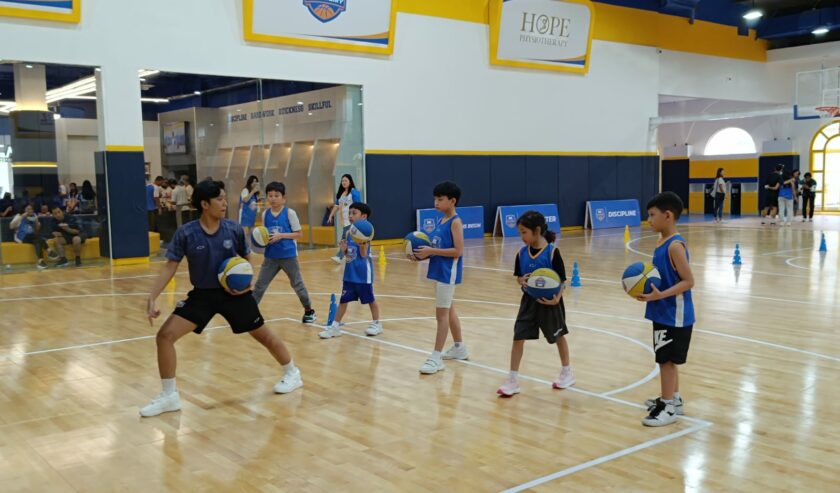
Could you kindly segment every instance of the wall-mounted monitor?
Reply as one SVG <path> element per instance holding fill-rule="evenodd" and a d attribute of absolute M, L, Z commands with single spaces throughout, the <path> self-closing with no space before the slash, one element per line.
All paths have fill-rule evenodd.
<path fill-rule="evenodd" d="M 165 154 L 186 154 L 187 152 L 186 122 L 170 122 L 163 125 L 163 142 Z"/>

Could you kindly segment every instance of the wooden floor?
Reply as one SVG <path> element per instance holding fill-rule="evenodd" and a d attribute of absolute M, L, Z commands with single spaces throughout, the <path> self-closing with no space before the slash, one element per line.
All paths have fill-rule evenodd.
<path fill-rule="evenodd" d="M 763 230 L 754 219 L 722 224 L 690 223 L 681 228 L 691 251 L 698 319 L 687 364 L 680 370 L 686 417 L 673 426 L 652 429 L 641 427 L 642 401 L 659 393 L 644 306 L 624 295 L 617 280 L 625 266 L 650 254 L 656 240 L 650 230 L 636 230 L 628 251 L 618 230 L 565 233 L 559 243 L 570 274 L 573 261 L 579 262 L 584 286 L 567 293 L 571 353 L 578 384 L 565 392 L 549 387 L 560 366 L 555 348 L 540 340 L 527 344 L 521 374 L 526 376 L 522 395 L 500 400 L 494 392 L 506 377 L 518 291 L 510 273 L 519 240 L 468 242 L 463 283 L 455 294 L 472 360 L 450 363 L 442 374 L 422 377 L 417 371 L 434 341 L 434 293 L 423 266 L 400 260 L 397 246 L 388 250 L 389 261 L 375 282 L 386 332 L 377 338 L 360 337 L 370 317 L 367 309 L 356 305 L 349 310 L 348 334 L 334 340 L 319 341 L 316 328 L 298 323 L 303 312 L 283 276 L 276 280 L 261 307 L 272 328 L 288 342 L 305 380 L 304 388 L 284 397 L 270 392 L 281 372 L 267 353 L 247 336 L 234 337 L 218 318 L 203 336 L 188 336 L 179 343 L 178 380 L 184 406 L 181 412 L 141 420 L 137 409 L 159 392 L 153 333 L 144 317 L 144 300 L 159 264 L 141 267 L 70 269 L 0 276 L 0 486 L 1 492 L 209 492 L 552 491 L 840 491 L 840 302 L 838 272 L 840 217 L 820 217 L 815 224 Z M 322 321 L 326 317 L 329 294 L 340 289 L 341 269 L 328 261 L 331 251 L 303 252 L 303 274 Z M 161 296 L 159 306 L 169 311 L 190 287 L 183 266 L 173 287 Z M 745 264 L 736 272 L 730 261 L 737 242 Z M 817 253 L 820 227 L 826 231 L 828 254 Z"/>

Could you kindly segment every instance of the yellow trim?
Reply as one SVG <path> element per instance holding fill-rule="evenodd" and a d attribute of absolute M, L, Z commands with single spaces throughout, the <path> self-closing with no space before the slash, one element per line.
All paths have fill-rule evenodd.
<path fill-rule="evenodd" d="M 730 177 L 746 178 L 758 176 L 758 158 L 749 158 L 747 159 L 732 159 L 710 160 L 691 160 L 689 163 L 689 179 L 703 178 L 707 178 L 711 179 L 716 177 L 717 168 L 724 168 L 726 175 Z"/>
<path fill-rule="evenodd" d="M 569 226 L 565 227 L 562 227 L 560 228 L 561 232 L 566 231 L 580 231 L 584 229 L 583 226 Z"/>
<path fill-rule="evenodd" d="M 105 151 L 118 152 L 144 152 L 144 146 L 118 145 L 106 145 Z"/>
<path fill-rule="evenodd" d="M 584 74 L 588 72 L 591 55 L 591 45 L 595 28 L 595 19 L 596 13 L 592 3 L 588 0 L 563 0 L 567 3 L 574 3 L 583 5 L 589 9 L 590 17 L 587 44 L 584 58 L 585 62 L 582 67 L 561 65 L 537 62 L 525 62 L 498 58 L 498 50 L 503 0 L 490 0 L 489 10 L 490 28 L 490 63 L 493 65 L 561 72 L 567 72 Z"/>
<path fill-rule="evenodd" d="M 660 160 L 663 161 L 674 161 L 679 160 L 681 161 L 686 160 L 690 160 L 690 157 L 688 156 L 684 156 L 686 157 L 665 157 Z"/>
<path fill-rule="evenodd" d="M 398 0 L 397 5 L 397 9 L 400 13 L 404 13 L 450 19 L 454 20 L 484 24 L 489 24 L 488 5 L 489 0 Z"/>
<path fill-rule="evenodd" d="M 809 168 L 813 166 L 814 160 L 816 154 L 823 154 L 823 160 L 822 169 L 818 170 L 809 169 L 812 174 L 812 179 L 817 179 L 813 176 L 820 173 L 822 180 L 821 186 L 818 185 L 818 189 L 815 195 L 819 195 L 819 207 L 818 211 L 824 213 L 831 210 L 825 208 L 825 196 L 826 164 L 825 159 L 826 157 L 828 144 L 834 139 L 840 137 L 840 133 L 832 135 L 829 135 L 823 131 L 830 126 L 840 123 L 840 120 L 832 120 L 819 128 L 814 134 L 810 142 L 809 149 Z M 815 150 L 814 145 L 816 138 L 821 135 L 827 139 L 823 145 L 822 150 Z"/>
<path fill-rule="evenodd" d="M 72 13 L 68 14 L 41 11 L 28 9 L 24 7 L 19 8 L 7 7 L 0 7 L 0 16 L 24 18 L 48 21 L 71 23 L 79 23 L 81 18 L 81 0 L 73 0 Z"/>
<path fill-rule="evenodd" d="M 255 33 L 253 29 L 254 0 L 243 0 L 243 22 L 244 40 L 252 42 L 259 42 L 273 44 L 282 44 L 308 48 L 321 48 L 334 50 L 383 55 L 389 55 L 393 54 L 396 25 L 397 0 L 391 0 L 390 26 L 388 34 L 389 40 L 387 46 L 383 47 L 367 46 L 335 41 L 323 41 L 283 36 L 279 36 Z"/>
<path fill-rule="evenodd" d="M 797 152 L 779 152 L 777 153 L 764 153 L 759 156 L 762 157 L 772 157 L 791 156 L 797 156 L 800 154 Z"/>
<path fill-rule="evenodd" d="M 22 161 L 20 162 L 13 162 L 11 166 L 13 168 L 57 168 L 57 162 L 31 161 Z"/>
<path fill-rule="evenodd" d="M 581 151 L 482 151 L 460 150 L 412 150 L 396 149 L 392 150 L 382 149 L 370 149 L 365 151 L 366 154 L 377 155 L 463 155 L 470 156 L 479 155 L 483 156 L 487 155 L 492 156 L 517 156 L 521 155 L 526 156 L 658 156 L 658 153 L 654 152 L 589 151 L 591 152 Z"/>
<path fill-rule="evenodd" d="M 742 192 L 741 203 L 741 215 L 753 215 L 758 213 L 758 192 Z"/>
<path fill-rule="evenodd" d="M 146 264 L 150 263 L 150 257 L 135 257 L 133 258 L 129 258 L 111 259 L 112 266 L 122 266 L 131 265 Z"/>

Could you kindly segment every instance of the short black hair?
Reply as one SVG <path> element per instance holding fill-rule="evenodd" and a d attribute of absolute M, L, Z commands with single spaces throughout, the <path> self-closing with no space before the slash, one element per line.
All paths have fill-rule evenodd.
<path fill-rule="evenodd" d="M 451 181 L 445 181 L 438 184 L 434 187 L 433 192 L 433 197 L 446 197 L 450 199 L 456 199 L 456 204 L 460 200 L 461 194 L 461 190 L 459 186 L 455 183 Z"/>
<path fill-rule="evenodd" d="M 783 164 L 777 164 L 775 168 L 776 171 L 780 171 L 785 168 Z"/>
<path fill-rule="evenodd" d="M 684 208 L 684 203 L 676 193 L 670 191 L 666 191 L 658 194 L 651 198 L 646 205 L 646 209 L 656 208 L 663 212 L 670 211 L 674 216 L 675 220 L 679 219 Z"/>
<path fill-rule="evenodd" d="M 157 181 L 164 180 L 164 177 L 161 176 L 157 176 L 154 181 Z"/>
<path fill-rule="evenodd" d="M 355 202 L 350 205 L 349 209 L 357 209 L 358 211 L 369 218 L 372 212 L 370 207 L 366 203 L 360 202 Z"/>
<path fill-rule="evenodd" d="M 812 176 L 810 172 L 806 172 L 804 175 L 804 177 L 808 177 Z"/>
<path fill-rule="evenodd" d="M 214 198 L 219 197 L 224 189 L 224 185 L 222 182 L 218 181 L 205 180 L 197 184 L 194 188 L 191 201 L 193 207 L 199 211 L 202 211 L 201 202 L 206 201 L 208 202 Z"/>
<path fill-rule="evenodd" d="M 280 182 L 272 181 L 267 185 L 265 190 L 266 194 L 270 192 L 278 192 L 285 197 L 286 189 L 284 184 Z"/>

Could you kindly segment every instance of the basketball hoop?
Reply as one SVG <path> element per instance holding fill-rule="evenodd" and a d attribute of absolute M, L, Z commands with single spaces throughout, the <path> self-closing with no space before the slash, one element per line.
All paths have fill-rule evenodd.
<path fill-rule="evenodd" d="M 823 118 L 831 118 L 840 117 L 840 107 L 836 106 L 820 106 L 815 108 L 821 114 Z"/>

